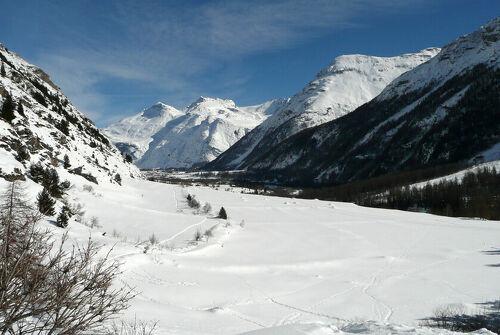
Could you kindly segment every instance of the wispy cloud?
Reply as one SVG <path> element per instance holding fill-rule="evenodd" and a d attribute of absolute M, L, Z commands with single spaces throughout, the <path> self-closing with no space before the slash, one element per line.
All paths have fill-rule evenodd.
<path fill-rule="evenodd" d="M 224 72 L 226 63 L 252 55 L 292 47 L 312 38 L 341 29 L 359 25 L 359 16 L 367 11 L 388 11 L 420 1 L 374 0 L 266 0 L 244 1 L 225 0 L 196 2 L 192 1 L 130 1 L 113 2 L 111 14 L 98 13 L 95 23 L 101 25 L 94 30 L 86 31 L 73 26 L 69 28 L 61 27 L 64 36 L 59 38 L 64 44 L 59 43 L 51 52 L 39 56 L 37 63 L 47 70 L 76 104 L 85 112 L 96 118 L 106 118 L 104 110 L 109 98 L 98 86 L 103 82 L 116 80 L 128 82 L 135 81 L 139 86 L 156 88 L 172 99 L 166 102 L 179 106 L 200 93 L 223 92 L 239 94 L 249 73 L 231 73 L 238 78 L 225 78 L 224 82 L 214 82 L 207 86 L 206 79 L 202 80 L 204 74 L 212 72 Z M 54 15 L 58 15 L 61 8 L 54 7 Z"/>

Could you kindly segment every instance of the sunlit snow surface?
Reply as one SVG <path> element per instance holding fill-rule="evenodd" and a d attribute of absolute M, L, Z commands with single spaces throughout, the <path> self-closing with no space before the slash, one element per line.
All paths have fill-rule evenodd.
<path fill-rule="evenodd" d="M 102 227 L 92 229 L 72 221 L 69 227 L 70 241 L 82 243 L 90 236 L 107 248 L 113 247 L 112 257 L 123 262 L 121 284 L 133 285 L 139 293 L 123 318 L 146 320 L 159 320 L 159 334 L 236 334 L 253 331 L 257 334 L 401 334 L 426 334 L 443 332 L 418 327 L 419 319 L 432 315 L 434 308 L 450 304 L 462 304 L 468 308 L 474 308 L 473 304 L 499 299 L 498 283 L 500 256 L 486 253 L 500 248 L 500 222 L 452 218 L 407 212 L 365 208 L 346 203 L 294 199 L 242 194 L 237 190 L 225 191 L 199 187 L 183 187 L 138 180 L 124 179 L 124 186 L 106 183 L 93 186 L 93 191 L 84 191 L 85 180 L 69 174 L 60 173 L 74 184 L 68 196 L 69 201 L 84 203 L 87 217 L 97 216 Z M 188 192 L 195 195 L 203 203 L 209 201 L 215 211 L 211 215 L 197 214 L 187 206 L 185 198 Z M 214 226 L 214 236 L 207 241 L 193 243 L 193 237 L 198 228 L 202 232 Z M 229 214 L 230 227 L 213 215 L 223 205 Z M 149 236 L 154 233 L 161 243 L 144 252 Z M 38 185 L 27 182 L 32 199 L 40 189 Z M 64 231 L 47 223 L 59 236 Z M 7 184 L 1 179 L 0 186 Z"/>

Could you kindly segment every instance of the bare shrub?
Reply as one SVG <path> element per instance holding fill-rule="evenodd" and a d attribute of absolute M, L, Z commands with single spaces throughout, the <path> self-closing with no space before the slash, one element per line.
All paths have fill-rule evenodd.
<path fill-rule="evenodd" d="M 194 240 L 197 241 L 203 240 L 202 239 L 203 235 L 200 230 L 197 230 L 194 236 Z"/>
<path fill-rule="evenodd" d="M 119 263 L 110 261 L 109 253 L 98 260 L 97 255 L 100 250 L 89 238 L 87 245 L 75 246 L 68 251 L 65 247 L 67 235 L 63 235 L 61 242 L 56 243 L 50 231 L 38 229 L 36 224 L 40 219 L 40 215 L 25 201 L 25 197 L 13 182 L 2 198 L 0 217 L 0 288 L 0 333 L 12 335 L 31 334 L 78 334 L 96 329 L 105 321 L 127 308 L 129 302 L 133 295 L 131 289 L 113 288 L 113 284 L 119 273 Z"/>
<path fill-rule="evenodd" d="M 99 220 L 96 216 L 92 216 L 90 220 L 89 227 L 93 229 L 96 228 L 101 228 L 102 226 L 100 224 Z"/>
<path fill-rule="evenodd" d="M 159 241 L 156 235 L 154 233 L 149 236 L 149 241 L 151 245 L 155 245 L 159 243 Z"/>
<path fill-rule="evenodd" d="M 446 329 L 454 331 L 465 332 L 472 332 L 484 328 L 497 333 L 500 331 L 500 301 L 495 301 L 493 302 L 481 303 L 482 307 L 473 313 L 469 313 L 462 307 L 451 307 L 449 306 L 437 308 L 432 317 L 424 319 L 420 324 L 423 326 Z"/>
<path fill-rule="evenodd" d="M 205 214 L 208 214 L 212 212 L 212 208 L 211 204 L 207 202 L 203 207 L 202 210 Z"/>
<path fill-rule="evenodd" d="M 85 184 L 84 186 L 83 184 L 83 190 L 90 193 L 93 193 L 94 189 L 92 185 Z"/>
<path fill-rule="evenodd" d="M 189 195 L 188 196 L 187 198 L 188 206 L 194 209 L 199 209 L 201 205 L 194 195 L 193 196 Z"/>
<path fill-rule="evenodd" d="M 115 323 L 104 333 L 107 335 L 152 335 L 155 333 L 157 326 L 157 322 L 151 322 L 139 321 L 136 320 L 132 321 L 122 321 L 119 323 Z"/>
<path fill-rule="evenodd" d="M 212 237 L 213 237 L 213 227 L 205 231 L 204 235 L 207 239 L 207 240 Z"/>

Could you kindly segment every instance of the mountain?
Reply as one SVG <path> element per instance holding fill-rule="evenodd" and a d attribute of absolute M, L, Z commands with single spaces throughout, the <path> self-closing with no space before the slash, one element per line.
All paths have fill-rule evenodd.
<path fill-rule="evenodd" d="M 120 150 L 124 153 L 130 154 L 134 160 L 139 160 L 148 149 L 149 143 L 153 140 L 152 136 L 165 126 L 171 120 L 183 115 L 183 113 L 171 106 L 159 102 L 154 105 L 146 109 L 135 115 L 126 118 L 103 129 L 102 130 Z"/>
<path fill-rule="evenodd" d="M 35 163 L 39 163 L 44 167 L 55 167 L 60 171 L 79 175 L 93 182 L 114 181 L 117 173 L 122 177 L 128 176 L 137 177 L 140 173 L 136 167 L 125 162 L 120 152 L 95 126 L 92 121 L 78 111 L 44 71 L 26 61 L 0 44 L 0 101 L 1 105 L 0 122 L 0 177 L 10 180 L 25 179 L 29 167 Z M 64 165 L 65 154 L 69 159 Z"/>
<path fill-rule="evenodd" d="M 278 111 L 212 162 L 204 168 L 216 170 L 241 169 L 247 168 L 260 159 L 277 144 L 302 130 L 342 117 L 376 96 L 394 79 L 403 73 L 430 59 L 439 52 L 439 48 L 429 48 L 414 54 L 407 54 L 395 57 L 379 57 L 360 55 L 345 55 L 338 57 L 327 67 L 317 74 L 316 78 L 292 98 Z"/>
<path fill-rule="evenodd" d="M 500 18 L 496 18 L 474 32 L 459 38 L 444 47 L 436 57 L 397 78 L 376 98 L 343 117 L 311 129 L 301 132 L 281 143 L 248 168 L 253 171 L 271 178 L 292 183 L 342 183 L 387 173 L 467 160 L 478 161 L 499 159 L 500 134 Z"/>
<path fill-rule="evenodd" d="M 187 168 L 211 161 L 285 104 L 288 99 L 276 99 L 260 105 L 244 107 L 237 107 L 233 101 L 215 98 L 201 97 L 182 111 L 177 111 L 172 107 L 159 103 L 135 116 L 130 117 L 110 126 L 104 130 L 114 143 L 125 151 L 135 155 L 137 167 L 146 168 Z"/>

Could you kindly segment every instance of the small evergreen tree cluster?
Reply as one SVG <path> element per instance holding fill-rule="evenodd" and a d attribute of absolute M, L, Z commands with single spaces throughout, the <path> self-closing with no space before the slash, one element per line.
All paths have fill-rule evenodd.
<path fill-rule="evenodd" d="M 56 124 L 56 128 L 62 132 L 64 134 L 68 136 L 69 136 L 69 123 L 67 120 L 63 119 Z"/>
<path fill-rule="evenodd" d="M 54 207 L 56 202 L 51 196 L 45 187 L 38 195 L 37 198 L 37 203 L 39 211 L 44 215 L 51 216 L 55 215 L 55 209 Z"/>
<path fill-rule="evenodd" d="M 133 159 L 131 155 L 129 154 L 125 154 L 125 161 L 128 163 L 132 163 L 133 161 Z"/>
<path fill-rule="evenodd" d="M 57 172 L 54 168 L 43 168 L 40 163 L 36 163 L 31 165 L 29 171 L 29 175 L 32 180 L 41 185 L 48 191 L 50 195 L 56 198 L 61 198 L 69 187 L 71 186 L 69 181 L 60 182 L 59 176 Z"/>
<path fill-rule="evenodd" d="M 7 94 L 7 95 L 3 102 L 2 108 L 0 111 L 0 117 L 6 121 L 10 123 L 15 118 L 15 114 L 14 113 L 15 107 L 14 103 L 10 94 Z"/>

